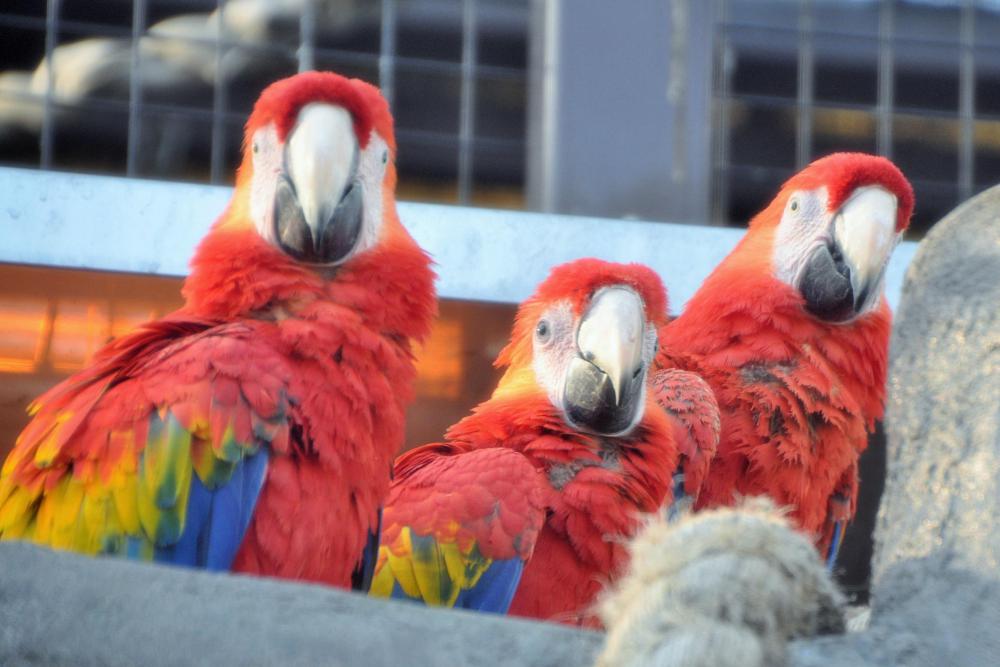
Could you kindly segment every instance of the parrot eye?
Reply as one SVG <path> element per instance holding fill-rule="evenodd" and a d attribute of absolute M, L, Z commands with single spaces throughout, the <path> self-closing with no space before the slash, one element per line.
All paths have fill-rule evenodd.
<path fill-rule="evenodd" d="M 388 159 L 388 153 L 387 149 L 383 151 L 382 156 L 382 164 L 384 165 L 387 163 Z"/>
<path fill-rule="evenodd" d="M 538 322 L 535 332 L 537 340 L 542 343 L 546 343 L 549 339 L 551 335 L 550 327 L 548 321 L 543 319 Z"/>
<path fill-rule="evenodd" d="M 252 150 L 255 155 L 259 152 L 259 146 L 258 142 L 254 141 L 252 146 Z"/>
<path fill-rule="evenodd" d="M 794 198 L 791 202 L 790 206 L 790 210 L 794 212 L 798 210 L 799 206 L 798 200 Z"/>

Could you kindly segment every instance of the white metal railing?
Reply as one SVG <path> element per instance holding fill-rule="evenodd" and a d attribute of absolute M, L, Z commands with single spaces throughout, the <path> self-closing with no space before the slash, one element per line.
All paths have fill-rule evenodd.
<path fill-rule="evenodd" d="M 404 224 L 437 262 L 439 294 L 444 298 L 515 303 L 527 297 L 552 266 L 577 257 L 594 256 L 610 260 L 644 262 L 659 272 L 669 289 L 672 310 L 679 310 L 710 272 L 743 235 L 740 229 L 580 217 L 401 202 L 399 209 Z M 184 275 L 195 244 L 224 209 L 232 190 L 225 187 L 7 168 L 0 168 L 0 262 L 178 276 Z M 917 244 L 905 241 L 895 252 L 887 274 L 887 294 L 892 307 L 897 306 L 904 273 Z"/>

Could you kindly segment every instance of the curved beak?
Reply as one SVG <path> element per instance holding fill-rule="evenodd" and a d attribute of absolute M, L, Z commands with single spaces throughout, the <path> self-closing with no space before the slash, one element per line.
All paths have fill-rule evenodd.
<path fill-rule="evenodd" d="M 604 435 L 619 435 L 631 429 L 641 416 L 644 405 L 644 386 L 647 361 L 643 358 L 646 330 L 643 302 L 632 289 L 621 287 L 608 287 L 597 292 L 582 319 L 577 332 L 577 357 L 572 360 L 564 388 L 564 406 L 570 420 L 575 424 Z"/>
<path fill-rule="evenodd" d="M 299 112 L 297 122 L 289 135 L 284 154 L 284 172 L 279 178 L 275 199 L 274 221 L 276 237 L 283 250 L 298 260 L 315 263 L 332 264 L 346 257 L 354 247 L 360 235 L 363 212 L 361 186 L 356 182 L 360 150 L 350 114 L 342 108 L 328 104 L 314 103 L 304 106 Z"/>
<path fill-rule="evenodd" d="M 881 186 L 865 186 L 857 189 L 832 218 L 830 242 L 814 251 L 807 263 L 799 282 L 799 288 L 811 313 L 822 319 L 837 322 L 847 321 L 865 312 L 878 298 L 885 269 L 899 236 L 896 231 L 897 198 Z"/>

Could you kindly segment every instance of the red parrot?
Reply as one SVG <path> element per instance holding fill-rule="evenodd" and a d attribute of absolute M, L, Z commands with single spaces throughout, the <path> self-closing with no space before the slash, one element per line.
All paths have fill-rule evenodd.
<path fill-rule="evenodd" d="M 519 309 L 510 342 L 495 362 L 506 370 L 492 397 L 447 431 L 445 442 L 414 449 L 397 459 L 392 489 L 385 509 L 382 542 L 371 594 L 574 623 L 593 623 L 589 607 L 600 590 L 623 571 L 627 558 L 625 542 L 637 528 L 641 513 L 651 513 L 670 501 L 671 479 L 679 456 L 672 423 L 654 401 L 647 401 L 647 371 L 655 355 L 656 329 L 666 321 L 666 294 L 658 277 L 647 267 L 585 259 L 558 266 Z"/>
<path fill-rule="evenodd" d="M 799 528 L 814 536 L 818 548 L 832 563 L 847 521 L 854 516 L 858 487 L 858 458 L 884 408 L 891 312 L 882 294 L 884 273 L 891 254 L 908 225 L 914 204 L 913 189 L 900 171 L 886 158 L 854 153 L 839 153 L 817 160 L 787 181 L 771 204 L 753 219 L 743 240 L 703 283 L 680 316 L 661 329 L 658 367 L 684 369 L 702 376 L 714 390 L 721 410 L 722 428 L 719 445 L 696 507 L 731 505 L 738 495 L 768 495 L 780 504 L 790 506 Z"/>
<path fill-rule="evenodd" d="M 246 125 L 243 159 L 230 205 L 199 245 L 183 289 L 184 307 L 104 347 L 88 367 L 41 396 L 29 409 L 33 416 L 0 473 L 0 538 L 27 540 L 64 549 L 367 588 L 376 553 L 380 511 L 388 492 L 392 459 L 403 442 L 404 408 L 411 399 L 415 371 L 412 343 L 427 337 L 437 308 L 429 259 L 402 227 L 396 214 L 393 124 L 389 108 L 374 86 L 327 72 L 306 72 L 274 83 L 261 94 Z"/>

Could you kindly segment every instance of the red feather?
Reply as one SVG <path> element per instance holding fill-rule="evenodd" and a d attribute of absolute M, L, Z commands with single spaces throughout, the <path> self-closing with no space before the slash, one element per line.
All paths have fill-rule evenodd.
<path fill-rule="evenodd" d="M 686 369 L 701 375 L 713 388 L 721 410 L 722 426 L 719 446 L 698 502 L 699 507 L 732 504 L 738 495 L 767 494 L 791 510 L 801 528 L 816 537 L 818 547 L 825 553 L 832 535 L 832 521 L 853 516 L 857 493 L 857 459 L 867 445 L 867 433 L 883 413 L 891 314 L 884 301 L 877 309 L 846 324 L 824 323 L 805 312 L 800 294 L 772 275 L 771 261 L 776 227 L 790 190 L 827 186 L 830 208 L 837 208 L 856 186 L 879 184 L 894 192 L 898 201 L 898 229 L 906 228 L 913 206 L 912 188 L 896 167 L 883 158 L 858 154 L 838 154 L 817 161 L 789 180 L 770 205 L 754 219 L 746 236 L 705 282 L 680 316 L 661 330 L 660 367 Z"/>
<path fill-rule="evenodd" d="M 400 224 L 394 204 L 395 169 L 390 161 L 382 187 L 383 219 L 377 244 L 329 272 L 297 263 L 259 236 L 248 212 L 253 160 L 246 150 L 230 206 L 197 248 L 183 292 L 187 304 L 178 312 L 108 345 L 97 354 L 92 365 L 39 398 L 36 417 L 20 438 L 8 466 L 18 485 L 52 485 L 71 470 L 107 478 L 118 465 L 133 465 L 144 447 L 150 414 L 171 411 L 185 428 L 209 428 L 216 450 L 271 440 L 266 479 L 233 569 L 348 586 L 388 492 L 391 460 L 403 442 L 405 405 L 412 399 L 415 371 L 412 345 L 426 339 L 437 310 L 430 260 Z M 263 124 L 274 123 L 282 137 L 288 132 L 298 109 L 311 101 L 335 102 L 352 113 L 359 141 L 364 145 L 374 129 L 393 147 L 392 119 L 385 101 L 371 84 L 313 71 L 272 84 L 261 96 L 247 124 L 247 136 Z M 35 464 L 36 452 L 49 433 L 56 433 L 53 461 Z M 232 427 L 236 444 L 222 437 Z"/>
<path fill-rule="evenodd" d="M 625 436 L 602 437 L 573 430 L 537 383 L 506 382 L 532 366 L 531 336 L 536 318 L 554 301 L 571 300 L 578 317 L 592 294 L 605 285 L 624 284 L 634 287 L 645 302 L 647 321 L 662 325 L 666 312 L 666 295 L 657 275 L 644 266 L 607 263 L 599 260 L 581 260 L 557 267 L 532 297 L 520 306 L 511 341 L 496 363 L 510 367 L 496 394 L 446 432 L 447 443 L 424 446 L 397 460 L 393 496 L 386 512 L 385 543 L 391 545 L 403 523 L 432 522 L 422 529 L 441 531 L 455 526 L 434 524 L 441 506 L 430 506 L 432 499 L 445 505 L 445 516 L 459 514 L 470 526 L 467 537 L 492 544 L 500 558 L 512 553 L 530 555 L 509 612 L 518 615 L 588 625 L 596 623 L 591 606 L 606 583 L 618 577 L 627 565 L 626 541 L 637 531 L 642 514 L 654 512 L 671 499 L 670 481 L 679 460 L 671 423 L 654 402 L 648 401 L 641 422 Z M 508 522 L 490 526 L 474 522 L 495 498 L 502 498 L 501 514 Z M 530 530 L 532 510 L 540 501 L 547 517 L 538 531 Z M 446 489 L 435 486 L 446 470 L 449 477 Z M 471 452 L 477 454 L 476 464 L 462 469 Z M 511 538 L 515 536 L 531 535 L 516 545 Z M 528 499 L 526 507 L 515 504 L 519 497 Z"/>

